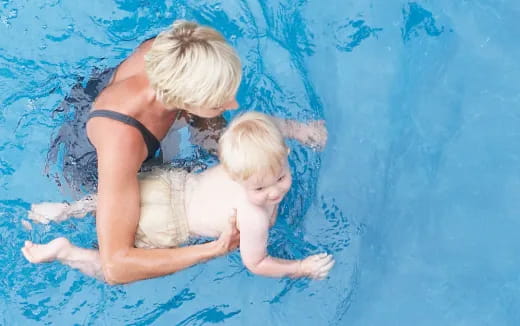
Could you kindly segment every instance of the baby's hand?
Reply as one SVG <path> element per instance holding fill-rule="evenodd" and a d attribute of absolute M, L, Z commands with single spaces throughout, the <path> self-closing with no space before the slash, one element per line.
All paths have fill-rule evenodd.
<path fill-rule="evenodd" d="M 31 205 L 31 209 L 28 213 L 28 218 L 32 220 L 43 224 L 47 224 L 51 221 L 59 221 L 63 220 L 67 218 L 67 213 L 70 206 L 69 204 L 63 203 L 44 202 L 44 203 L 35 204 Z"/>
<path fill-rule="evenodd" d="M 303 123 L 295 127 L 294 134 L 294 138 L 298 140 L 302 143 L 314 149 L 318 149 L 319 150 L 323 149 L 327 141 L 328 134 L 326 129 L 324 120 L 316 120 L 308 123 Z"/>
<path fill-rule="evenodd" d="M 302 275 L 314 279 L 322 280 L 326 277 L 333 266 L 334 266 L 335 262 L 331 255 L 324 253 L 313 255 L 308 257 L 301 261 L 300 270 Z"/>

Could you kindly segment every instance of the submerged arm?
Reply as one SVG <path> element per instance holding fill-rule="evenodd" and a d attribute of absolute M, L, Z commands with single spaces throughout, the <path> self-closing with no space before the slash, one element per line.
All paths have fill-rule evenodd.
<path fill-rule="evenodd" d="M 315 149 L 323 149 L 327 141 L 328 135 L 324 120 L 316 120 L 305 123 L 294 120 L 285 119 L 271 116 L 281 131 L 284 137 L 295 139 L 301 143 Z"/>
<path fill-rule="evenodd" d="M 203 118 L 191 115 L 189 115 L 188 120 L 190 128 L 190 141 L 194 144 L 198 145 L 209 151 L 210 153 L 215 154 L 217 150 L 218 144 L 218 140 L 227 124 L 226 120 L 222 116 L 218 116 L 214 118 Z"/>

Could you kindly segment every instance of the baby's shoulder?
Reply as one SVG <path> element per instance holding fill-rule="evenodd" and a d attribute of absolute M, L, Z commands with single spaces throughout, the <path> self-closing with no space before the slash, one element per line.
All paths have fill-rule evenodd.
<path fill-rule="evenodd" d="M 257 206 L 245 201 L 237 205 L 237 224 L 243 227 L 245 226 L 248 228 L 258 229 L 268 228 L 269 224 L 269 215 L 266 210 L 262 207 Z"/>

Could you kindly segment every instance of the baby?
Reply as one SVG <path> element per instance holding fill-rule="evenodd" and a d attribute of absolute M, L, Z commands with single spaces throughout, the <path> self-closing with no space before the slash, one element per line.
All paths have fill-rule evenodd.
<path fill-rule="evenodd" d="M 176 247 L 187 241 L 190 236 L 218 237 L 226 228 L 230 211 L 236 209 L 237 227 L 240 231 L 240 252 L 244 264 L 252 273 L 272 277 L 307 277 L 315 279 L 324 279 L 334 264 L 333 256 L 325 253 L 310 256 L 302 260 L 288 260 L 269 256 L 267 252 L 268 231 L 276 219 L 279 204 L 291 186 L 292 180 L 288 162 L 289 149 L 285 144 L 281 131 L 271 118 L 258 112 L 249 112 L 233 120 L 219 141 L 219 164 L 198 174 L 189 173 L 181 169 L 158 169 L 139 175 L 141 198 L 141 215 L 135 238 L 135 246 L 142 248 L 163 248 Z M 32 263 L 57 261 L 80 270 L 89 275 L 103 278 L 98 250 L 75 247 L 66 238 L 58 238 L 46 244 L 38 245 L 27 241 L 22 249 L 24 256 Z M 29 217 L 39 221 L 62 220 L 71 216 L 79 217 L 95 210 L 96 196 L 89 196 L 73 204 L 47 203 L 33 205 Z"/>

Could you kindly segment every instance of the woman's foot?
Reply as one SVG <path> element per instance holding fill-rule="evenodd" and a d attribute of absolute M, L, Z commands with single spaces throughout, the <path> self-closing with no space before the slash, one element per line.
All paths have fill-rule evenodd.
<path fill-rule="evenodd" d="M 50 262 L 54 261 L 58 259 L 62 259 L 66 258 L 67 252 L 72 246 L 70 242 L 65 238 L 61 237 L 53 240 L 46 244 L 35 244 L 30 241 L 26 241 L 24 246 L 21 250 L 23 254 L 28 261 L 32 263 L 39 263 Z"/>

